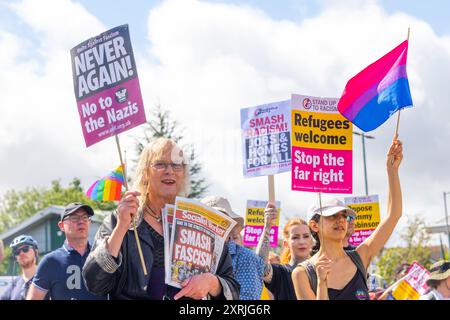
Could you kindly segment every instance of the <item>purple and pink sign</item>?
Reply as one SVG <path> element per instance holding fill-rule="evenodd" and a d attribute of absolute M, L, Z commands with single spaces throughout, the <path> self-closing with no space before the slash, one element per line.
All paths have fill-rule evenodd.
<path fill-rule="evenodd" d="M 107 31 L 95 37 L 88 39 L 71 50 L 73 77 L 75 94 L 83 133 L 86 145 L 88 147 L 102 140 L 120 133 L 146 122 L 145 113 L 140 88 L 138 76 L 130 39 L 128 25 L 122 25 Z"/>

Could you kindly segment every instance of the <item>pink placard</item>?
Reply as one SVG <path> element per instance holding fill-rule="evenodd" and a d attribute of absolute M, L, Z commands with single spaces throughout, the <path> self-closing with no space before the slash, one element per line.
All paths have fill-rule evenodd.
<path fill-rule="evenodd" d="M 83 42 L 71 49 L 74 90 L 84 138 L 87 147 L 107 138 L 118 134 L 146 122 L 145 113 L 139 83 L 136 64 L 133 53 L 128 25 L 121 25 L 98 35 Z"/>
<path fill-rule="evenodd" d="M 141 95 L 138 76 L 137 77 L 77 102 L 82 129 L 86 145 L 88 147 L 102 140 L 128 130 L 141 124 L 146 122 L 145 112 Z M 123 97 L 127 96 L 126 100 L 122 102 L 117 96 Z"/>
<path fill-rule="evenodd" d="M 357 246 L 359 245 L 372 234 L 375 229 L 367 229 L 363 230 L 360 230 L 356 231 L 352 234 L 348 240 L 349 244 L 354 245 L 352 246 Z"/>
<path fill-rule="evenodd" d="M 246 225 L 244 229 L 244 233 L 243 242 L 244 246 L 251 247 L 256 247 L 258 243 L 264 227 L 262 226 L 256 226 Z M 270 246 L 273 247 L 277 247 L 278 243 L 277 244 L 278 234 L 278 226 L 273 226 L 271 227 L 270 236 Z"/>

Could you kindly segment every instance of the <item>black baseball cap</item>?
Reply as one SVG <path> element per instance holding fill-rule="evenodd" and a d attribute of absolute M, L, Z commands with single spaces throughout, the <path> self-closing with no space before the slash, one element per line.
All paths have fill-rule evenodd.
<path fill-rule="evenodd" d="M 82 208 L 83 209 L 86 211 L 89 216 L 93 216 L 95 214 L 94 213 L 93 209 L 89 206 L 78 202 L 74 202 L 67 205 L 64 210 L 61 214 L 61 221 L 63 221 L 65 217 L 66 217 L 77 211 L 77 210 Z"/>

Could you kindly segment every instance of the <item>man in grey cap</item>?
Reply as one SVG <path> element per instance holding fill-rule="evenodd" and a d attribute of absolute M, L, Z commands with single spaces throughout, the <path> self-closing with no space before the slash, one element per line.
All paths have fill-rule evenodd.
<path fill-rule="evenodd" d="M 40 263 L 27 297 L 27 300 L 41 300 L 45 298 L 55 300 L 105 300 L 105 297 L 92 295 L 86 288 L 83 280 L 81 271 L 91 248 L 88 242 L 88 237 L 90 225 L 90 220 L 94 213 L 93 209 L 89 206 L 81 203 L 75 202 L 67 205 L 61 214 L 61 218 L 58 224 L 61 231 L 65 233 L 66 239 L 62 247 L 46 255 Z"/>
<path fill-rule="evenodd" d="M 431 266 L 430 273 L 430 277 L 427 281 L 427 285 L 433 289 L 428 293 L 420 297 L 419 300 L 450 300 L 450 261 L 440 260 Z"/>
<path fill-rule="evenodd" d="M 229 202 L 227 199 L 219 196 L 210 196 L 199 200 L 204 204 L 213 208 L 225 214 L 234 219 L 237 223 L 236 225 L 230 233 L 229 240 L 227 244 L 229 252 L 231 256 L 234 275 L 235 279 L 240 285 L 240 300 L 259 300 L 261 296 L 263 283 L 263 275 L 265 263 L 262 258 L 257 255 L 252 251 L 242 246 L 242 239 L 241 232 L 244 227 L 244 218 L 233 211 Z"/>

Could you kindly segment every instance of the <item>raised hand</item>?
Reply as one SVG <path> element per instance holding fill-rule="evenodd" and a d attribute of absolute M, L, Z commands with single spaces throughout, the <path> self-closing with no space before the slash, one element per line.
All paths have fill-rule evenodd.
<path fill-rule="evenodd" d="M 277 214 L 277 210 L 276 206 L 272 203 L 269 202 L 266 207 L 264 213 L 264 225 L 267 226 L 273 226 L 276 224 Z"/>
<path fill-rule="evenodd" d="M 402 143 L 400 140 L 394 139 L 389 149 L 387 156 L 387 169 L 390 170 L 398 170 L 398 169 L 403 158 L 403 148 Z"/>
<path fill-rule="evenodd" d="M 137 197 L 140 196 L 140 193 L 136 191 L 127 191 L 119 203 L 117 210 L 118 214 L 117 215 L 118 222 L 118 226 L 128 229 L 132 221 L 133 216 L 136 214 L 139 207 L 139 201 Z"/>

